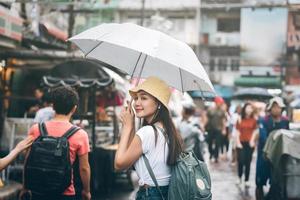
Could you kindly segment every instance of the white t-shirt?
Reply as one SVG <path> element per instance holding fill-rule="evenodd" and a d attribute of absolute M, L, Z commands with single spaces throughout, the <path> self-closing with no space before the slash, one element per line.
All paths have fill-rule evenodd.
<path fill-rule="evenodd" d="M 162 132 L 157 128 L 158 137 L 157 138 L 157 143 L 155 146 L 155 135 L 154 130 L 152 126 L 145 126 L 140 129 L 136 133 L 140 138 L 142 142 L 142 148 L 143 152 L 148 159 L 151 167 L 156 178 L 159 186 L 164 186 L 169 185 L 171 174 L 171 168 L 167 164 L 167 159 L 169 150 L 168 145 L 164 136 Z M 147 169 L 142 156 L 135 162 L 134 166 L 139 177 L 139 186 L 146 184 L 150 186 L 155 186 L 155 185 L 150 176 Z"/>
<path fill-rule="evenodd" d="M 191 116 L 188 120 L 183 120 L 181 116 L 175 123 L 176 127 L 180 133 L 183 140 L 184 140 L 193 134 L 198 133 L 200 138 L 201 132 L 202 131 L 198 128 L 200 127 L 195 125 L 199 124 L 199 119 Z"/>
<path fill-rule="evenodd" d="M 34 119 L 34 123 L 40 123 L 48 121 L 54 118 L 55 112 L 51 106 L 43 108 L 42 108 L 38 110 L 36 114 Z"/>

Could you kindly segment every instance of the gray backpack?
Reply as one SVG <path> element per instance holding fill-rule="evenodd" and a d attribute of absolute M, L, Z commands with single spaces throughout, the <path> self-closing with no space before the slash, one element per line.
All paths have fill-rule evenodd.
<path fill-rule="evenodd" d="M 183 152 L 179 157 L 176 164 L 172 168 L 171 178 L 170 180 L 168 192 L 168 200 L 190 200 L 194 199 L 203 200 L 212 200 L 211 187 L 211 180 L 209 172 L 205 163 L 201 161 L 199 161 L 193 152 Z M 163 196 L 151 167 L 147 158 L 143 153 L 144 161 L 150 175 L 157 188 L 160 193 L 162 200 L 167 200 Z"/>

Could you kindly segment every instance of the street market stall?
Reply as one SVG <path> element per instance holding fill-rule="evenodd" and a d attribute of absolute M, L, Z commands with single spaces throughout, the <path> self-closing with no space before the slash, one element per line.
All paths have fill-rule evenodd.
<path fill-rule="evenodd" d="M 300 180 L 300 132 L 281 129 L 272 132 L 268 137 L 264 148 L 264 152 L 266 157 L 270 162 L 272 167 L 271 173 L 272 179 L 271 189 L 273 196 L 271 197 L 276 197 L 279 199 L 300 199 L 300 192 L 299 188 Z"/>
<path fill-rule="evenodd" d="M 116 106 L 122 106 L 125 95 L 120 86 L 116 87 L 117 80 L 113 79 L 102 66 L 98 62 L 90 60 L 72 60 L 56 66 L 52 69 L 50 75 L 43 77 L 43 85 L 49 88 L 65 85 L 71 86 L 77 89 L 79 95 L 80 101 L 77 112 L 75 113 L 73 122 L 78 125 L 83 127 L 89 134 L 91 147 L 90 160 L 93 175 L 92 178 L 92 186 L 95 191 L 104 190 L 108 191 L 114 182 L 115 176 L 113 161 L 115 152 L 117 148 L 117 143 L 119 131 L 119 126 L 116 114 Z"/>

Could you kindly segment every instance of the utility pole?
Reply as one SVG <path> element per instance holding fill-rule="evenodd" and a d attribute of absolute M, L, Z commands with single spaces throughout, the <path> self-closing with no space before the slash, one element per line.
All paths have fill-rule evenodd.
<path fill-rule="evenodd" d="M 196 31 L 196 54 L 199 60 L 200 50 L 200 43 L 201 29 L 200 31 L 201 27 L 201 0 L 198 0 L 199 5 L 196 8 L 196 26 L 195 26 L 197 30 Z"/>
<path fill-rule="evenodd" d="M 144 19 L 145 5 L 145 0 L 142 0 L 141 14 L 141 19 L 140 24 L 142 27 L 144 23 Z"/>
<path fill-rule="evenodd" d="M 68 25 L 69 23 L 68 30 L 68 37 L 70 38 L 73 34 L 74 25 L 75 21 L 74 12 L 74 4 L 72 4 L 68 6 L 69 14 Z M 71 44 L 69 41 L 68 46 L 68 50 L 71 50 Z"/>

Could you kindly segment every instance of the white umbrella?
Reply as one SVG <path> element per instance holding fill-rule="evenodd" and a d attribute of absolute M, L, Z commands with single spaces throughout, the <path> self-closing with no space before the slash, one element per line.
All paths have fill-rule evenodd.
<path fill-rule="evenodd" d="M 87 58 L 91 58 L 99 60 L 128 73 L 131 77 L 146 78 L 150 76 L 155 76 L 167 82 L 170 86 L 182 91 L 200 90 L 203 91 L 214 92 L 213 87 L 203 67 L 194 52 L 188 45 L 165 34 L 155 30 L 149 29 L 130 23 L 119 24 L 113 23 L 99 25 L 89 29 L 69 39 L 80 48 Z"/>

